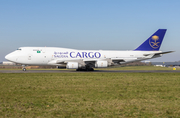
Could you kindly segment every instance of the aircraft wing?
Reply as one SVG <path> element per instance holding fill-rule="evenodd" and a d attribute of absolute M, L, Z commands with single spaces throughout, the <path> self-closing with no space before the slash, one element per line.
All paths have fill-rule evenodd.
<path fill-rule="evenodd" d="M 107 61 L 109 65 L 116 63 L 118 64 L 132 60 L 136 60 L 139 58 L 108 58 L 104 59 L 77 59 L 67 60 L 69 59 L 65 60 L 57 60 L 59 59 L 51 61 L 47 64 L 52 65 L 64 65 L 68 63 L 69 62 L 77 62 L 82 65 L 90 64 L 88 63 L 94 64 L 98 61 Z"/>
<path fill-rule="evenodd" d="M 82 63 L 83 61 L 83 59 L 75 59 L 71 60 L 69 59 L 65 60 L 61 60 L 57 59 L 55 60 L 53 60 L 48 63 L 49 64 L 51 65 L 56 64 L 65 64 L 69 62 L 75 62 Z"/>

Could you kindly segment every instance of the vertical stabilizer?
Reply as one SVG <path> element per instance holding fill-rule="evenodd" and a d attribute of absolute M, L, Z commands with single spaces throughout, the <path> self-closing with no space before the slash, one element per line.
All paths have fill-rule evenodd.
<path fill-rule="evenodd" d="M 163 40 L 164 36 L 166 32 L 166 29 L 160 29 L 158 30 L 151 36 L 143 43 L 137 48 L 133 51 L 159 51 L 161 44 Z"/>

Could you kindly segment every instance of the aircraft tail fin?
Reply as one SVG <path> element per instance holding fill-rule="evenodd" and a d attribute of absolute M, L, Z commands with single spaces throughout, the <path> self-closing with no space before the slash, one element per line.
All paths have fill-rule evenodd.
<path fill-rule="evenodd" d="M 144 42 L 137 48 L 133 51 L 159 51 L 161 44 L 163 40 L 164 36 L 166 32 L 166 29 L 160 29 L 158 30 Z"/>

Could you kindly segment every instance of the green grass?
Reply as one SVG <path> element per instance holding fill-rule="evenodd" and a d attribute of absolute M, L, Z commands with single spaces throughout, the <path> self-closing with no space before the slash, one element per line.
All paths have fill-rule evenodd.
<path fill-rule="evenodd" d="M 0 73 L 0 117 L 62 117 L 66 118 L 71 117 L 117 117 L 175 117 L 180 117 L 180 73 L 98 73 L 88 72 L 86 73 L 26 73 L 12 74 Z"/>

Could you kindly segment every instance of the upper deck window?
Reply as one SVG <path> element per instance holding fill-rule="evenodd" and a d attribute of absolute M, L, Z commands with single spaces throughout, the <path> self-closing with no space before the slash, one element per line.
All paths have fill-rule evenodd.
<path fill-rule="evenodd" d="M 18 48 L 17 50 L 23 50 L 19 48 Z"/>

